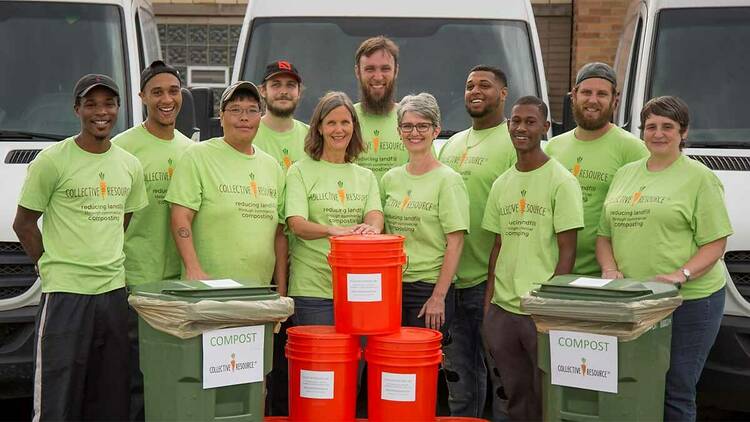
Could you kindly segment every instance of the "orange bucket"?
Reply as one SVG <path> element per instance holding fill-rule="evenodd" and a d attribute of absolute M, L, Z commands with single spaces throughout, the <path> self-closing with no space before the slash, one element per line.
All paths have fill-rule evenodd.
<path fill-rule="evenodd" d="M 457 417 L 447 416 L 445 417 L 438 417 L 436 418 L 436 422 L 489 422 L 488 420 L 479 418 L 467 417 Z"/>
<path fill-rule="evenodd" d="M 441 346 L 442 334 L 438 331 L 425 328 L 403 327 L 398 332 L 386 335 L 369 337 L 365 352 L 365 357 L 368 364 L 368 415 L 370 421 L 433 421 L 436 416 L 437 382 L 438 366 L 442 361 L 442 353 Z"/>
<path fill-rule="evenodd" d="M 383 334 L 397 331 L 401 324 L 401 312 L 402 298 L 401 286 L 403 265 L 407 262 L 403 249 L 404 237 L 399 235 L 350 235 L 330 237 L 331 251 L 327 259 L 332 269 L 334 310 L 335 324 L 337 331 L 350 334 L 363 335 Z"/>
<path fill-rule="evenodd" d="M 288 340 L 285 349 L 289 371 L 289 421 L 301 422 L 330 421 L 355 421 L 358 364 L 361 354 L 358 337 L 336 332 L 333 326 L 298 326 L 287 329 Z"/>

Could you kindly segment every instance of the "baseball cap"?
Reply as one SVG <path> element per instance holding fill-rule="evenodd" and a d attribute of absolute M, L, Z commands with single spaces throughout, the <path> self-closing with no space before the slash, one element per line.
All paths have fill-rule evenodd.
<path fill-rule="evenodd" d="M 238 90 L 242 91 L 243 90 L 249 91 L 253 97 L 257 100 L 262 110 L 263 104 L 258 88 L 252 82 L 244 81 L 237 81 L 226 88 L 221 97 L 220 104 L 220 109 L 224 110 L 226 103 L 230 101 L 234 95 Z"/>
<path fill-rule="evenodd" d="M 111 90 L 119 98 L 120 96 L 118 87 L 115 81 L 108 76 L 100 74 L 87 74 L 80 78 L 76 84 L 74 90 L 74 97 L 77 99 L 86 95 L 95 87 L 102 86 Z"/>
<path fill-rule="evenodd" d="M 577 73 L 575 85 L 579 84 L 586 79 L 595 78 L 599 78 L 604 79 L 610 82 L 615 86 L 617 85 L 617 79 L 615 70 L 607 64 L 600 62 L 593 62 L 585 65 Z"/>
<path fill-rule="evenodd" d="M 142 92 L 147 82 L 152 78 L 159 74 L 164 73 L 168 73 L 173 75 L 180 81 L 180 85 L 182 85 L 181 77 L 178 70 L 172 66 L 168 65 L 162 60 L 155 60 L 147 67 L 143 70 L 140 76 L 140 88 Z"/>
<path fill-rule="evenodd" d="M 278 60 L 280 61 L 275 61 L 267 65 L 266 68 L 263 79 L 263 82 L 267 81 L 270 78 L 278 74 L 287 74 L 291 76 L 299 83 L 303 82 L 302 81 L 301 77 L 296 67 L 291 63 L 287 61 L 283 60 Z"/>

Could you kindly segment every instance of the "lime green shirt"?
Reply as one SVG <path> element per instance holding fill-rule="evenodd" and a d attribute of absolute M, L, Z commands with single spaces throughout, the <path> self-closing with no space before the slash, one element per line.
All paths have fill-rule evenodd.
<path fill-rule="evenodd" d="M 446 234 L 459 231 L 469 231 L 469 203 L 466 188 L 461 176 L 445 164 L 422 175 L 412 175 L 407 172 L 405 164 L 390 170 L 384 176 L 380 185 L 386 232 L 405 236 L 405 250 L 408 257 L 408 265 L 403 275 L 403 282 L 423 281 L 433 283 L 437 281 L 443 262 L 446 246 Z"/>
<path fill-rule="evenodd" d="M 243 154 L 225 142 L 223 138 L 214 138 L 190 147 L 184 154 L 176 171 L 166 197 L 167 201 L 196 211 L 192 225 L 194 246 L 203 271 L 210 276 L 217 279 L 225 278 L 265 284 L 269 284 L 272 278 L 275 264 L 275 235 L 283 213 L 285 181 L 284 172 L 274 158 L 257 148 L 252 155 Z"/>
<path fill-rule="evenodd" d="M 553 138 L 546 146 L 546 153 L 556 159 L 578 179 L 583 196 L 584 228 L 578 232 L 576 258 L 573 273 L 596 276 L 602 275 L 595 253 L 597 230 L 603 204 L 611 182 L 617 170 L 624 165 L 648 156 L 648 152 L 642 140 L 615 125 L 601 137 L 591 141 L 582 141 L 576 138 L 573 130 Z"/>
<path fill-rule="evenodd" d="M 703 164 L 681 155 L 679 159 L 662 171 L 652 172 L 646 168 L 647 158 L 624 166 L 615 176 L 605 201 L 598 234 L 611 239 L 614 254 L 619 270 L 627 277 L 646 279 L 657 275 L 675 272 L 694 256 L 700 246 L 728 236 L 733 233 L 724 200 L 723 187 L 717 176 Z M 685 300 L 704 298 L 722 288 L 725 283 L 723 266 L 718 263 L 705 274 L 686 283 L 680 292 Z"/>
<path fill-rule="evenodd" d="M 391 112 L 384 116 L 369 114 L 363 110 L 361 103 L 356 103 L 355 108 L 359 121 L 365 149 L 359 156 L 356 163 L 374 172 L 378 181 L 389 169 L 405 164 L 408 160 L 408 154 L 400 138 L 398 131 L 397 116 L 395 107 Z"/>
<path fill-rule="evenodd" d="M 136 158 L 116 145 L 112 145 L 106 153 L 96 154 L 87 152 L 76 144 L 74 136 L 57 143 L 43 150 L 29 166 L 18 204 L 27 209 L 43 213 L 42 236 L 44 251 L 38 263 L 44 293 L 61 292 L 91 295 L 105 293 L 125 286 L 124 251 L 124 214 L 135 212 L 148 205 L 143 178 L 143 169 Z"/>
<path fill-rule="evenodd" d="M 292 165 L 288 173 L 288 180 L 286 196 L 286 218 L 294 216 L 302 217 L 310 222 L 330 226 L 349 226 L 362 223 L 366 214 L 371 211 L 382 211 L 377 182 L 373 173 L 369 170 L 352 163 L 336 164 L 321 160 L 317 161 L 310 158 L 306 158 Z M 289 296 L 332 298 L 332 274 L 327 259 L 330 249 L 328 238 L 309 240 L 296 238 L 292 244 L 289 289 Z"/>
<path fill-rule="evenodd" d="M 297 120 L 293 120 L 293 129 L 283 132 L 278 132 L 271 129 L 261 120 L 256 136 L 254 139 L 253 144 L 276 159 L 285 171 L 295 162 L 305 157 L 304 144 L 305 138 L 309 129 L 308 125 Z"/>
<path fill-rule="evenodd" d="M 470 219 L 470 233 L 465 236 L 463 249 L 457 273 L 456 287 L 460 289 L 476 286 L 487 279 L 489 252 L 492 248 L 495 235 L 483 229 L 481 224 L 491 186 L 498 177 L 516 162 L 516 153 L 511 142 L 506 122 L 494 127 L 481 130 L 468 129 L 452 136 L 440 151 L 439 159 L 462 175 L 469 195 Z"/>
<path fill-rule="evenodd" d="M 164 200 L 175 168 L 184 151 L 194 142 L 176 130 L 172 140 L 164 140 L 152 135 L 143 125 L 138 125 L 120 134 L 112 139 L 113 143 L 134 155 L 140 162 L 144 170 L 144 177 L 149 203 L 147 207 L 133 214 L 125 236 L 124 250 L 126 255 L 125 266 L 127 285 L 132 286 L 147 282 L 180 278 L 180 259 L 170 229 L 170 215 L 169 204 Z"/>
<path fill-rule="evenodd" d="M 495 268 L 494 293 L 492 302 L 510 313 L 523 314 L 520 308 L 520 298 L 553 276 L 559 257 L 557 234 L 564 231 L 583 228 L 583 215 L 581 191 L 576 179 L 557 161 L 552 159 L 536 170 L 521 173 L 513 166 L 494 182 L 488 200 L 482 226 L 487 230 L 500 235 L 502 242 Z"/>

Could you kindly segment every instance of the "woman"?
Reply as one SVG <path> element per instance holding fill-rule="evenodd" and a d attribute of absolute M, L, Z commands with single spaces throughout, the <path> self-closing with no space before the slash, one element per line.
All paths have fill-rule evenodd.
<path fill-rule="evenodd" d="M 211 139 L 191 147 L 184 153 L 180 166 L 176 169 L 165 200 L 171 204 L 171 226 L 176 245 L 183 262 L 182 279 L 199 280 L 228 278 L 269 285 L 273 276 L 280 295 L 286 295 L 287 261 L 287 240 L 283 232 L 283 207 L 285 176 L 274 158 L 253 146 L 263 104 L 257 87 L 249 82 L 239 81 L 227 88 L 221 98 L 220 115 L 224 136 Z"/>
<path fill-rule="evenodd" d="M 727 238 L 732 232 L 723 196 L 723 188 L 716 175 L 703 165 L 684 156 L 680 151 L 688 134 L 689 118 L 687 105 L 678 97 L 659 97 L 649 101 L 641 112 L 641 128 L 650 156 L 622 167 L 615 176 L 606 199 L 599 228 L 596 251 L 603 278 L 650 278 L 677 285 L 685 302 L 673 313 L 670 369 L 667 373 L 664 420 L 696 420 L 695 394 L 697 382 L 719 328 L 725 299 L 725 282 L 723 265 L 717 264 L 724 252 Z"/>
<path fill-rule="evenodd" d="M 358 120 L 352 102 L 345 93 L 331 91 L 320 100 L 314 111 L 305 143 L 307 157 L 293 164 L 288 171 L 286 199 L 288 205 L 285 216 L 288 226 L 296 238 L 292 244 L 289 295 L 295 299 L 294 325 L 333 325 L 332 275 L 326 258 L 330 249 L 328 237 L 336 235 L 381 233 L 383 228 L 383 217 L 377 182 L 372 171 L 352 163 L 364 149 Z"/>
<path fill-rule="evenodd" d="M 384 206 L 386 232 L 406 236 L 405 247 L 408 258 L 408 265 L 403 275 L 402 325 L 424 327 L 439 330 L 447 326 L 454 309 L 454 291 L 452 285 L 463 245 L 463 237 L 469 226 L 468 196 L 462 177 L 448 166 L 438 161 L 433 153 L 433 142 L 440 132 L 440 113 L 437 102 L 432 95 L 424 93 L 404 97 L 397 108 L 398 130 L 409 156 L 407 164 L 396 167 L 386 172 L 382 179 L 380 188 Z"/>

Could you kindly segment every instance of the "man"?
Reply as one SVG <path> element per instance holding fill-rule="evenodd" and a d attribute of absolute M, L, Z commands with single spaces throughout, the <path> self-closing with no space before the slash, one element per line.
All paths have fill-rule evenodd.
<path fill-rule="evenodd" d="M 147 118 L 143 124 L 134 127 L 113 138 L 112 142 L 137 157 L 143 167 L 149 206 L 134 214 L 125 237 L 125 266 L 127 287 L 131 288 L 141 283 L 180 278 L 180 261 L 169 227 L 169 206 L 164 199 L 174 171 L 183 153 L 193 142 L 174 128 L 182 104 L 181 83 L 179 72 L 174 68 L 157 59 L 141 73 L 140 91 L 139 95 L 147 110 Z M 138 341 L 138 315 L 131 307 L 129 314 L 129 335 L 131 343 L 131 420 L 143 420 L 143 379 L 140 371 Z"/>
<path fill-rule="evenodd" d="M 364 152 L 358 157 L 357 164 L 372 170 L 379 182 L 385 172 L 408 161 L 408 155 L 397 131 L 397 118 L 394 99 L 398 69 L 399 47 L 391 40 L 383 36 L 377 36 L 366 40 L 360 45 L 355 55 L 355 75 L 359 83 L 360 93 L 360 103 L 355 104 L 355 109 L 359 118 L 362 136 L 366 147 Z"/>
<path fill-rule="evenodd" d="M 301 97 L 302 87 L 302 79 L 296 67 L 288 61 L 280 60 L 267 64 L 262 83 L 259 87 L 260 93 L 265 101 L 267 112 L 261 119 L 260 125 L 255 139 L 254 144 L 277 160 L 285 171 L 295 162 L 306 156 L 304 149 L 304 143 L 308 129 L 308 125 L 293 118 L 294 113 Z"/>
<path fill-rule="evenodd" d="M 123 252 L 124 233 L 132 213 L 147 206 L 142 167 L 136 158 L 110 142 L 110 134 L 116 122 L 120 100 L 119 89 L 112 79 L 104 75 L 89 74 L 80 79 L 74 89 L 74 109 L 81 122 L 81 132 L 47 148 L 31 163 L 23 186 L 13 227 L 26 252 L 38 266 L 43 290 L 36 324 L 34 390 L 34 420 L 126 420 L 128 416 L 129 371 L 128 366 L 129 351 L 127 329 L 128 311 Z M 37 221 L 43 215 L 43 231 L 38 230 Z"/>
<path fill-rule="evenodd" d="M 444 364 L 448 381 L 450 410 L 453 416 L 481 417 L 484 409 L 487 373 L 480 329 L 483 316 L 482 306 L 487 280 L 488 252 L 492 247 L 494 236 L 480 227 L 487 199 L 493 181 L 516 161 L 516 154 L 510 139 L 504 114 L 505 101 L 508 91 L 506 74 L 497 67 L 479 65 L 470 70 L 465 87 L 465 106 L 472 120 L 472 127 L 452 136 L 441 150 L 439 159 L 462 175 L 468 191 L 470 203 L 470 231 L 465 237 L 463 250 L 457 273 L 456 287 L 456 311 L 450 330 L 452 342 L 445 347 L 446 359 Z M 497 393 L 493 402 L 493 414 L 497 420 L 505 413 L 501 397 L 499 381 L 495 379 L 493 388 Z"/>
<path fill-rule="evenodd" d="M 547 105 L 536 97 L 522 97 L 514 104 L 508 129 L 517 155 L 517 163 L 495 181 L 490 192 L 482 224 L 483 228 L 496 234 L 490 255 L 489 276 L 484 303 L 485 312 L 483 331 L 491 355 L 500 374 L 508 399 L 508 416 L 515 421 L 541 421 L 542 413 L 540 376 L 537 364 L 537 335 L 534 321 L 520 310 L 520 298 L 554 275 L 571 273 L 575 259 L 576 231 L 583 227 L 583 214 L 580 188 L 576 180 L 562 165 L 546 156 L 540 146 L 540 141 L 549 128 Z"/>
<path fill-rule="evenodd" d="M 576 83 L 571 93 L 574 117 L 578 126 L 575 129 L 553 138 L 546 148 L 546 154 L 556 159 L 578 179 L 583 195 L 585 228 L 578 235 L 576 262 L 573 272 L 577 274 L 600 276 L 601 270 L 595 256 L 596 233 L 604 200 L 614 175 L 619 168 L 628 163 L 647 156 L 648 152 L 642 141 L 628 132 L 611 123 L 613 114 L 618 102 L 617 84 L 615 70 L 606 64 L 595 62 L 584 65 L 577 74 Z"/>
<path fill-rule="evenodd" d="M 171 204 L 171 225 L 174 238 L 183 263 L 182 280 L 201 280 L 226 278 L 253 283 L 270 284 L 273 278 L 281 295 L 286 295 L 288 243 L 283 231 L 283 215 L 285 180 L 285 173 L 272 157 L 252 145 L 258 129 L 263 103 L 257 87 L 249 81 L 238 81 L 228 87 L 222 95 L 220 102 L 220 115 L 224 136 L 207 140 L 193 146 L 186 151 L 175 173 L 165 200 Z"/>

